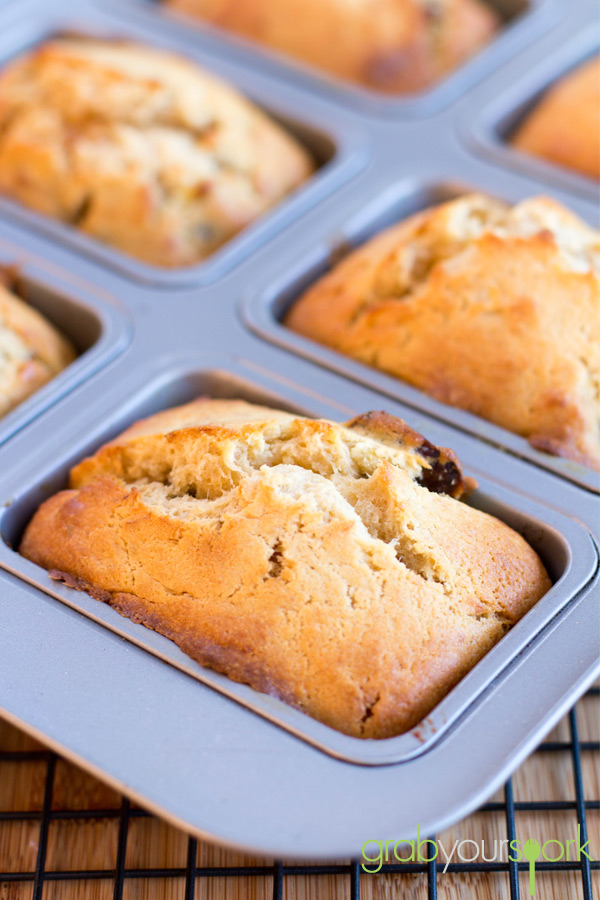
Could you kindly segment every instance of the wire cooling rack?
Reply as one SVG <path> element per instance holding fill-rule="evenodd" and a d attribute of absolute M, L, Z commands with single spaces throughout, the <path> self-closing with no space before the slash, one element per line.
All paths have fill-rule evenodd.
<path fill-rule="evenodd" d="M 427 863 L 396 862 L 384 864 L 378 874 L 364 874 L 358 861 L 318 864 L 252 859 L 199 842 L 152 816 L 4 722 L 0 728 L 0 900 L 44 900 L 70 898 L 129 900 L 136 898 L 196 900 L 203 898 L 322 898 L 326 900 L 375 900 L 379 898 L 492 898 L 516 900 L 528 897 L 528 864 L 509 861 L 506 851 L 490 862 L 479 857 L 472 862 L 451 861 L 444 873 L 445 859 Z M 594 686 L 498 794 L 477 813 L 439 837 L 448 848 L 461 837 L 488 844 L 488 861 L 493 841 L 518 839 L 563 840 L 574 836 L 579 823 L 582 844 L 589 839 L 591 856 L 600 846 L 600 689 Z M 582 855 L 579 860 L 536 863 L 537 896 L 545 900 L 591 899 L 600 896 L 600 863 Z"/>

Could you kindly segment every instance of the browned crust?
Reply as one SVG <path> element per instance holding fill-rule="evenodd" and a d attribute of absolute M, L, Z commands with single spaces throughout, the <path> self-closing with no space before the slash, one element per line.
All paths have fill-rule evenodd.
<path fill-rule="evenodd" d="M 257 648 L 248 646 L 243 648 L 227 647 L 198 633 L 179 631 L 173 628 L 172 622 L 149 609 L 143 598 L 124 592 L 112 592 L 98 588 L 91 583 L 69 573 L 50 568 L 48 577 L 78 591 L 89 594 L 92 598 L 108 605 L 135 623 L 140 624 L 170 639 L 185 653 L 201 665 L 225 675 L 234 681 L 250 685 L 256 689 L 298 708 L 291 693 L 285 689 L 285 685 L 277 681 L 257 656 Z"/>
<path fill-rule="evenodd" d="M 242 3 L 225 0 L 166 0 L 172 8 L 204 19 L 222 28 L 236 32 L 339 77 L 384 92 L 403 94 L 427 88 L 487 42 L 499 25 L 498 15 L 488 5 L 477 0 L 443 0 L 437 3 L 424 3 L 419 0 L 378 0 L 368 3 L 344 3 L 327 0 L 246 0 Z"/>
<path fill-rule="evenodd" d="M 131 42 L 62 36 L 46 42 L 8 64 L 0 74 L 0 192 L 33 209 L 68 224 L 140 260 L 166 267 L 190 265 L 204 258 L 267 211 L 308 178 L 316 166 L 307 150 L 290 134 L 235 90 L 186 58 Z"/>
<path fill-rule="evenodd" d="M 596 180 L 600 180 L 600 57 L 597 56 L 568 74 L 549 90 L 519 128 L 512 141 L 513 145 L 524 152 L 576 171 Z"/>
<path fill-rule="evenodd" d="M 69 340 L 48 320 L 38 311 L 19 296 L 19 270 L 17 266 L 0 266 L 0 336 L 4 336 L 9 338 L 7 355 L 0 351 L 0 416 L 9 412 L 46 384 L 70 364 L 75 358 L 75 349 Z M 16 340 L 23 349 L 23 358 L 19 355 L 15 357 L 11 351 L 11 342 Z"/>
<path fill-rule="evenodd" d="M 394 262 L 401 254 L 417 248 L 433 233 L 441 248 L 458 242 L 447 223 L 453 208 L 471 201 L 466 197 L 420 213 L 375 236 L 308 289 L 286 315 L 285 323 L 297 332 L 402 379 L 448 405 L 463 408 L 527 438 L 532 445 L 594 468 L 600 468 L 600 365 L 597 336 L 600 331 L 600 282 L 594 270 L 576 270 L 567 263 L 549 226 L 528 237 L 499 236 L 491 231 L 458 245 L 457 252 L 435 258 L 404 292 L 396 292 L 393 280 Z M 573 233 L 584 225 L 552 200 L 537 198 L 538 208 L 546 208 L 548 221 Z"/>
<path fill-rule="evenodd" d="M 381 738 L 400 733 L 416 724 L 532 604 L 548 589 L 550 583 L 540 560 L 520 536 L 492 517 L 416 484 L 383 444 L 400 436 L 417 443 L 419 436 L 382 414 L 353 421 L 355 427 L 382 433 L 381 451 L 362 438 L 355 447 L 379 461 L 368 478 L 354 471 L 344 483 L 317 474 L 306 459 L 258 466 L 208 500 L 144 476 L 133 485 L 106 468 L 106 448 L 97 455 L 105 461 L 97 469 L 89 468 L 79 487 L 50 497 L 38 510 L 23 535 L 20 552 L 70 586 L 86 591 L 133 619 L 169 637 L 198 662 L 277 697 L 342 732 L 359 737 Z M 232 460 L 245 441 L 257 443 L 263 411 L 235 401 L 203 401 L 155 417 L 130 429 L 129 449 L 135 451 L 152 449 L 157 463 L 168 446 L 176 446 L 185 465 L 195 470 L 194 453 L 202 428 L 189 428 L 190 418 L 212 417 L 215 444 Z M 325 440 L 345 459 L 347 446 L 334 441 L 349 440 L 346 428 L 317 421 L 318 430 L 295 430 L 317 466 Z M 156 428 L 171 421 L 185 425 L 183 444 L 173 445 L 179 432 L 156 434 Z M 284 431 L 293 415 L 271 412 Z M 125 466 L 121 475 L 129 478 L 134 469 Z"/>

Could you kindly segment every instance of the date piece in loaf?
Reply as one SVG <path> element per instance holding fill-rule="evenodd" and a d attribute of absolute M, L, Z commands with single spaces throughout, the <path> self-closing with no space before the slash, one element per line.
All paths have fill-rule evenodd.
<path fill-rule="evenodd" d="M 384 92 L 403 94 L 426 89 L 489 41 L 500 21 L 491 6 L 478 0 L 235 0 L 167 0 L 171 7 L 248 38 L 345 80 Z"/>
<path fill-rule="evenodd" d="M 11 289 L 11 278 L 0 273 L 0 417 L 6 414 L 61 372 L 75 357 L 75 352 L 69 341 L 61 334 L 38 312 L 18 297 Z"/>
<path fill-rule="evenodd" d="M 0 192 L 40 212 L 70 224 L 136 258 L 165 267 L 188 265 L 204 258 L 249 223 L 259 217 L 310 175 L 314 165 L 305 150 L 286 132 L 233 89 L 193 63 L 160 50 L 124 42 L 65 37 L 50 41 L 6 66 L 0 77 Z"/>
<path fill-rule="evenodd" d="M 512 207 L 480 195 L 468 195 L 418 214 L 380 234 L 351 254 L 311 287 L 287 313 L 287 326 L 321 343 L 400 378 L 445 403 L 465 409 L 527 438 L 536 448 L 597 468 L 600 464 L 600 234 L 557 203 L 547 198 L 528 199 Z"/>
<path fill-rule="evenodd" d="M 436 448 L 386 413 L 367 414 L 343 426 L 236 401 L 202 399 L 142 421 L 72 469 L 70 487 L 42 504 L 26 530 L 19 552 L 50 571 L 51 576 L 107 602 L 127 616 L 171 638 L 195 660 L 283 700 L 347 735 L 384 739 L 414 726 L 551 586 L 542 563 L 528 544 L 505 524 L 457 500 L 465 485 L 454 454 Z M 456 496 L 428 490 L 427 482 Z"/>

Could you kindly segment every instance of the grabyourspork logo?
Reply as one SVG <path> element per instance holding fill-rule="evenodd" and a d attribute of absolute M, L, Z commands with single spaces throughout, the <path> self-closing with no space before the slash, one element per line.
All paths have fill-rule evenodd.
<path fill-rule="evenodd" d="M 538 840 L 532 839 L 528 839 L 523 846 L 523 853 L 525 858 L 529 864 L 529 890 L 530 896 L 534 896 L 535 892 L 535 864 L 539 857 L 541 852 L 541 846 Z"/>
<path fill-rule="evenodd" d="M 421 862 L 426 863 L 437 861 L 445 863 L 441 872 L 446 873 L 453 862 L 472 863 L 479 859 L 488 862 L 510 861 L 529 864 L 529 896 L 535 896 L 536 862 L 541 861 L 553 863 L 561 861 L 581 861 L 582 856 L 593 862 L 589 839 L 582 842 L 581 827 L 577 824 L 576 837 L 566 841 L 551 839 L 542 842 L 531 837 L 524 841 L 504 839 L 490 842 L 469 839 L 457 840 L 446 848 L 442 839 L 421 838 L 421 830 L 418 824 L 416 838 L 412 840 L 366 840 L 362 847 L 362 868 L 366 873 L 375 874 L 387 863 Z"/>

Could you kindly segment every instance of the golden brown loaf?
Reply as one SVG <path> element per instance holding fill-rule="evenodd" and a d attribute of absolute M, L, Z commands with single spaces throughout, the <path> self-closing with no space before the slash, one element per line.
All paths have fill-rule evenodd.
<path fill-rule="evenodd" d="M 513 139 L 513 145 L 524 152 L 577 171 L 594 179 L 600 179 L 600 55 L 581 66 L 561 80 L 550 90 L 524 122 Z"/>
<path fill-rule="evenodd" d="M 445 403 L 461 407 L 529 439 L 536 448 L 600 468 L 600 235 L 550 198 L 529 199 L 512 207 L 479 195 L 469 195 L 418 214 L 380 234 L 345 259 L 294 304 L 285 321 L 292 328 L 339 351 L 403 379 Z"/>
<path fill-rule="evenodd" d="M 71 345 L 44 317 L 12 293 L 0 277 L 0 417 L 6 414 L 63 370 L 73 359 L 75 354 Z"/>
<path fill-rule="evenodd" d="M 478 0 L 236 0 L 168 0 L 171 7 L 232 31 L 317 67 L 343 79 L 382 91 L 405 93 L 428 87 L 484 44 L 496 29 L 499 20 L 491 8 Z"/>
<path fill-rule="evenodd" d="M 163 266 L 187 265 L 201 259 L 263 213 L 310 175 L 313 164 L 297 142 L 234 90 L 189 61 L 161 51 L 133 44 L 78 38 L 54 39 L 8 66 L 0 76 L 0 191 L 36 210 L 62 220 L 139 259 Z"/>
<path fill-rule="evenodd" d="M 202 664 L 280 698 L 345 734 L 378 739 L 402 732 L 417 723 L 532 604 L 550 587 L 539 558 L 519 535 L 499 521 L 439 491 L 459 496 L 465 487 L 457 460 L 449 451 L 439 451 L 400 421 L 384 413 L 369 413 L 342 426 L 236 401 L 202 399 L 140 422 L 71 471 L 71 488 L 45 501 L 29 524 L 19 551 L 69 585 L 84 590 L 170 638 Z"/>

